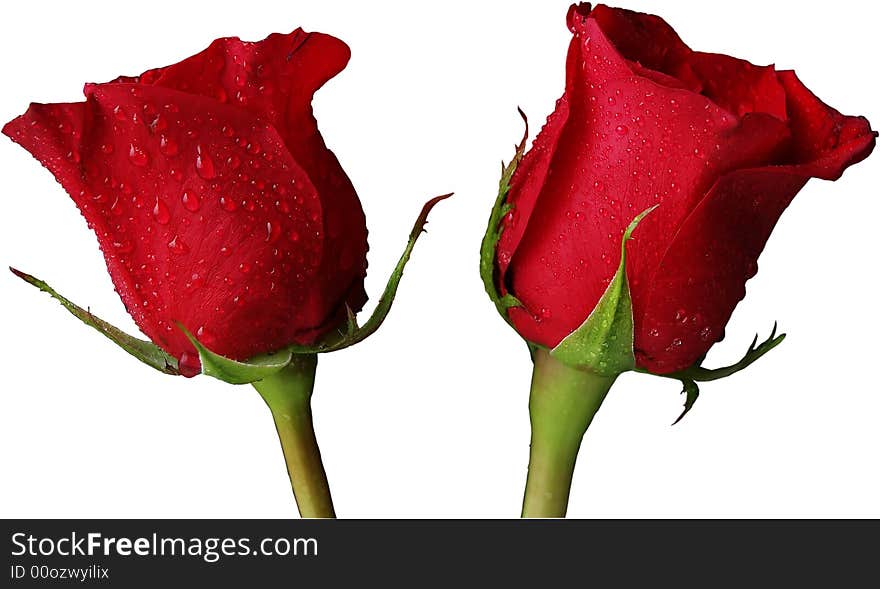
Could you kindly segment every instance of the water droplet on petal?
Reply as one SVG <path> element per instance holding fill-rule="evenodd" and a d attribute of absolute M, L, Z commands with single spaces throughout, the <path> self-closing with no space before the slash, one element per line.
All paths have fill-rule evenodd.
<path fill-rule="evenodd" d="M 618 125 L 615 129 L 616 133 L 619 135 L 625 135 L 628 133 L 628 129 L 629 128 L 624 125 Z"/>
<path fill-rule="evenodd" d="M 200 343 L 204 345 L 209 348 L 215 343 L 216 339 L 213 333 L 209 330 L 203 325 L 196 331 L 196 336 Z"/>
<path fill-rule="evenodd" d="M 198 196 L 195 192 L 188 190 L 184 190 L 181 199 L 182 203 L 187 210 L 191 212 L 195 212 L 199 210 L 200 206 L 200 200 Z"/>
<path fill-rule="evenodd" d="M 160 137 L 160 141 L 159 145 L 160 151 L 163 155 L 170 156 L 177 154 L 178 150 L 178 146 L 175 140 L 163 134 Z"/>
<path fill-rule="evenodd" d="M 221 196 L 219 200 L 220 204 L 226 211 L 231 212 L 235 211 L 237 209 L 237 205 L 234 199 L 230 197 L 226 196 Z"/>
<path fill-rule="evenodd" d="M 187 378 L 192 378 L 201 372 L 200 360 L 196 354 L 191 354 L 188 352 L 183 352 L 178 359 L 178 370 L 181 375 Z"/>
<path fill-rule="evenodd" d="M 147 154 L 139 147 L 132 143 L 129 150 L 129 160 L 135 165 L 141 167 L 145 166 L 149 163 L 149 158 Z"/>
<path fill-rule="evenodd" d="M 182 255 L 188 252 L 189 250 L 188 246 L 182 241 L 178 235 L 175 235 L 174 237 L 168 244 L 169 249 L 175 254 Z"/>
<path fill-rule="evenodd" d="M 209 180 L 214 178 L 216 174 L 214 163 L 210 156 L 204 150 L 200 144 L 197 148 L 197 153 L 195 165 L 198 175 L 204 179 Z"/>
<path fill-rule="evenodd" d="M 126 240 L 122 240 L 124 241 L 113 242 L 113 245 L 117 253 L 121 254 L 125 254 L 130 253 L 134 250 L 134 248 L 131 242 Z"/>
<path fill-rule="evenodd" d="M 267 222 L 266 226 L 267 232 L 266 241 L 270 243 L 274 243 L 280 237 L 281 231 L 280 227 L 278 223 Z"/>
<path fill-rule="evenodd" d="M 157 197 L 156 202 L 153 209 L 153 214 L 157 222 L 164 225 L 170 221 L 170 212 L 166 204 L 161 199 Z"/>

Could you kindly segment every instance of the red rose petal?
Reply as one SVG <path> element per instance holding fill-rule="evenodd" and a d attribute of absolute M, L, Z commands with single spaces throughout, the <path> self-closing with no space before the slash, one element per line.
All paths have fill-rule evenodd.
<path fill-rule="evenodd" d="M 505 276 L 512 257 L 522 238 L 547 175 L 552 157 L 555 151 L 557 142 L 568 116 L 568 107 L 567 100 L 565 95 L 557 101 L 555 109 L 533 142 L 532 148 L 527 151 L 518 165 L 510 184 L 507 201 L 513 208 L 502 221 L 503 228 L 497 246 L 497 265 L 499 272 L 499 284 L 502 294 L 507 294 Z"/>
<path fill-rule="evenodd" d="M 140 83 L 166 87 L 201 95 L 243 108 L 269 121 L 279 132 L 296 161 L 307 173 L 321 196 L 324 212 L 322 233 L 326 242 L 321 269 L 311 284 L 310 291 L 304 303 L 306 313 L 316 318 L 318 332 L 326 323 L 333 324 L 345 316 L 344 303 L 356 311 L 367 301 L 362 281 L 366 273 L 367 232 L 363 211 L 353 186 L 334 155 L 326 146 L 319 132 L 311 107 L 312 96 L 321 86 L 345 67 L 350 57 L 350 50 L 344 42 L 331 36 L 297 30 L 288 35 L 274 34 L 259 42 L 244 42 L 237 38 L 217 39 L 205 50 L 176 64 L 148 71 L 137 78 Z M 234 125 L 229 125 L 224 131 L 235 137 L 240 136 Z"/>
<path fill-rule="evenodd" d="M 2 132 L 31 153 L 41 155 L 37 159 L 53 174 L 69 193 L 76 194 L 82 189 L 79 173 L 82 156 L 80 145 L 83 131 L 85 103 L 70 103 L 44 104 L 32 103 L 26 113 L 10 121 L 3 127 Z"/>
<path fill-rule="evenodd" d="M 874 148 L 876 135 L 865 118 L 845 116 L 824 104 L 802 85 L 792 72 L 780 72 L 780 77 L 788 93 L 788 112 L 793 136 L 789 157 L 800 163 L 786 166 L 772 166 L 739 170 L 721 177 L 681 226 L 664 257 L 645 297 L 644 315 L 636 321 L 636 351 L 638 365 L 656 373 L 674 372 L 692 365 L 723 337 L 724 328 L 738 303 L 745 295 L 745 282 L 757 272 L 757 260 L 773 228 L 784 210 L 810 177 L 837 180 L 847 167 L 867 157 Z"/>
<path fill-rule="evenodd" d="M 701 81 L 695 77 L 688 62 L 692 51 L 680 38 L 676 32 L 661 18 L 653 15 L 599 5 L 589 12 L 589 4 L 570 8 L 568 19 L 569 27 L 575 33 L 585 25 L 587 18 L 595 21 L 620 54 L 624 58 L 663 75 L 678 79 L 684 87 L 697 92 L 701 90 Z"/>
<path fill-rule="evenodd" d="M 662 205 L 642 222 L 629 249 L 628 269 L 637 318 L 645 290 L 675 229 L 700 200 L 719 175 L 740 167 L 759 165 L 773 158 L 785 144 L 789 133 L 780 120 L 765 114 L 752 114 L 740 119 L 697 93 L 661 85 L 634 73 L 594 18 L 579 24 L 569 52 L 566 94 L 569 109 L 554 147 L 537 140 L 533 151 L 540 150 L 547 172 L 528 182 L 515 175 L 510 202 L 535 202 L 533 212 L 514 209 L 514 219 L 526 229 L 515 249 L 505 280 L 513 293 L 526 307 L 509 311 L 517 330 L 527 339 L 551 347 L 578 327 L 592 310 L 617 268 L 622 231 L 637 214 L 658 203 Z M 503 232 L 498 265 L 510 249 Z"/>
<path fill-rule="evenodd" d="M 42 114 L 56 107 L 34 107 L 3 130 L 49 167 L 69 192 L 98 236 L 112 279 L 126 307 L 145 334 L 175 356 L 195 352 L 173 322 L 179 320 L 211 348 L 232 358 L 246 358 L 287 345 L 317 319 L 301 312 L 298 306 L 307 296 L 308 279 L 317 271 L 322 247 L 320 232 L 321 204 L 307 174 L 299 167 L 274 129 L 242 110 L 194 95 L 162 88 L 128 84 L 88 86 L 88 101 L 80 109 L 79 127 L 86 130 L 78 143 L 82 162 L 75 166 L 54 166 L 53 157 L 66 147 L 47 126 L 55 121 Z M 262 153 L 254 155 L 222 131 L 225 125 L 236 125 L 249 144 L 260 144 Z M 274 185 L 287 187 L 282 211 Z M 293 243 L 288 238 L 294 230 L 300 237 Z M 20 127 L 29 131 L 18 136 Z"/>
<path fill-rule="evenodd" d="M 773 66 L 756 66 L 746 61 L 723 55 L 695 52 L 688 58 L 691 68 L 701 81 L 701 93 L 711 99 L 717 104 L 739 116 L 754 112 L 769 114 L 783 121 L 787 119 L 785 90 L 777 78 L 776 72 Z"/>
<path fill-rule="evenodd" d="M 756 273 L 758 257 L 779 217 L 807 180 L 805 176 L 780 168 L 759 168 L 733 172 L 721 178 L 679 229 L 653 280 L 642 315 L 636 323 L 635 344 L 637 365 L 654 373 L 663 374 L 686 368 L 703 356 L 713 344 L 723 338 L 724 329 L 736 305 L 745 296 L 745 282 Z"/>
<path fill-rule="evenodd" d="M 867 157 L 871 150 L 867 145 L 873 145 L 873 139 L 876 135 L 865 117 L 846 116 L 824 103 L 805 87 L 793 71 L 780 71 L 778 76 L 787 94 L 787 106 L 793 138 L 790 164 L 810 164 L 810 175 L 829 180 L 837 180 L 847 167 Z"/>

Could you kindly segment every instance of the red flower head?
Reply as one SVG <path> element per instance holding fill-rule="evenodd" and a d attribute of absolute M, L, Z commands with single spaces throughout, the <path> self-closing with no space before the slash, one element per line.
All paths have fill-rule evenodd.
<path fill-rule="evenodd" d="M 353 186 L 320 135 L 310 106 L 314 92 L 346 66 L 350 53 L 344 42 L 327 35 L 297 30 L 288 35 L 273 34 L 256 44 L 233 38 L 218 39 L 204 51 L 177 64 L 102 84 L 86 84 L 84 102 L 65 104 L 32 104 L 26 113 L 7 124 L 2 131 L 34 155 L 67 190 L 98 237 L 112 280 L 128 311 L 147 337 L 181 361 L 181 372 L 191 372 L 198 361 L 191 343 L 174 323 L 178 321 L 215 352 L 238 360 L 296 343 L 308 344 L 346 318 L 346 306 L 356 311 L 363 305 L 367 247 L 365 218 Z"/>
<path fill-rule="evenodd" d="M 636 366 L 658 373 L 669 373 L 691 366 L 722 338 L 727 321 L 745 293 L 744 283 L 756 273 L 758 256 L 782 212 L 811 176 L 835 181 L 847 167 L 867 157 L 875 143 L 875 135 L 865 118 L 844 116 L 815 97 L 791 71 L 780 71 L 723 55 L 693 52 L 660 17 L 583 3 L 570 8 L 567 22 L 574 36 L 568 52 L 566 88 L 547 124 L 517 167 L 506 199 L 511 211 L 502 220 L 495 262 L 497 289 L 521 302 L 507 311 L 514 326 L 525 339 L 552 348 L 586 321 L 617 270 L 622 233 L 633 219 L 651 206 L 660 205 L 642 221 L 628 247 L 626 269 L 631 295 Z"/>

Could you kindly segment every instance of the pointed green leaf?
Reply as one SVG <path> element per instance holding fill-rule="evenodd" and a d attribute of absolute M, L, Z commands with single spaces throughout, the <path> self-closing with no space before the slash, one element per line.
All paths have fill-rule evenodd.
<path fill-rule="evenodd" d="M 405 249 L 391 275 L 375 309 L 363 326 L 358 327 L 356 318 L 351 310 L 347 309 L 347 334 L 335 334 L 330 340 L 314 346 L 305 346 L 293 345 L 287 349 L 294 354 L 303 354 L 324 353 L 344 349 L 362 341 L 377 331 L 385 319 L 392 305 L 406 265 L 410 258 L 416 242 L 425 229 L 429 214 L 436 204 L 452 196 L 452 192 L 431 199 L 425 203 L 412 229 Z"/>
<path fill-rule="evenodd" d="M 776 335 L 777 326 L 775 322 L 770 336 L 757 346 L 758 335 L 757 334 L 741 360 L 731 365 L 714 369 L 708 369 L 701 366 L 702 358 L 697 361 L 695 365 L 683 370 L 671 373 L 655 375 L 678 380 L 683 384 L 683 391 L 687 396 L 684 410 L 673 425 L 679 422 L 691 409 L 699 394 L 698 382 L 706 382 L 721 379 L 736 373 L 746 368 L 781 343 L 785 339 L 786 334 Z M 637 371 L 652 374 L 643 369 L 637 369 Z"/>
<path fill-rule="evenodd" d="M 10 267 L 10 269 L 15 275 L 49 295 L 58 301 L 73 315 L 86 324 L 94 328 L 127 352 L 139 360 L 155 369 L 167 374 L 178 375 L 176 359 L 151 342 L 133 337 L 118 328 L 94 315 L 88 310 L 78 306 L 58 293 L 45 282 L 31 275 Z"/>
<path fill-rule="evenodd" d="M 346 338 L 321 351 L 327 352 L 343 349 L 362 341 L 374 333 L 382 324 L 391 308 L 406 265 L 410 258 L 416 242 L 425 229 L 429 214 L 436 204 L 452 196 L 452 192 L 431 199 L 425 203 L 412 229 L 404 251 L 392 273 L 375 309 L 364 325 L 356 329 Z"/>
<path fill-rule="evenodd" d="M 682 393 L 686 395 L 686 399 L 683 412 L 682 412 L 672 425 L 674 425 L 681 421 L 684 416 L 691 410 L 699 395 L 699 387 L 695 381 L 687 379 L 682 379 L 681 381 L 683 388 Z"/>
<path fill-rule="evenodd" d="M 203 374 L 210 376 L 231 384 L 247 384 L 261 380 L 281 370 L 291 362 L 292 354 L 288 348 L 275 353 L 258 356 L 245 362 L 237 361 L 212 352 L 203 345 L 182 325 L 178 322 L 179 327 L 194 346 L 199 354 Z"/>
<path fill-rule="evenodd" d="M 495 264 L 497 244 L 502 231 L 501 220 L 511 210 L 511 205 L 506 201 L 510 188 L 510 182 L 517 167 L 524 154 L 529 131 L 527 118 L 521 109 L 517 109 L 525 124 L 524 134 L 521 141 L 516 147 L 515 155 L 507 166 L 502 163 L 498 194 L 491 213 L 486 232 L 481 245 L 480 266 L 480 273 L 486 291 L 492 301 L 503 318 L 509 323 L 507 311 L 510 307 L 522 305 L 512 294 L 503 295 L 499 292 Z"/>
<path fill-rule="evenodd" d="M 633 345 L 633 323 L 632 304 L 626 272 L 626 243 L 641 220 L 654 209 L 656 205 L 641 213 L 633 220 L 624 233 L 621 244 L 621 255 L 618 269 L 596 306 L 581 326 L 561 341 L 550 353 L 553 357 L 571 366 L 583 368 L 601 376 L 614 376 L 634 368 L 635 364 Z"/>

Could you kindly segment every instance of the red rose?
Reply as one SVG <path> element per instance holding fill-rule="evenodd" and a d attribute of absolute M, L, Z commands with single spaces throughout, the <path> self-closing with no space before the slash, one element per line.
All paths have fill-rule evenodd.
<path fill-rule="evenodd" d="M 115 287 L 139 327 L 156 344 L 181 360 L 181 372 L 192 373 L 199 363 L 193 347 L 174 322 L 180 322 L 212 350 L 234 359 L 244 359 L 294 343 L 308 344 L 346 318 L 346 305 L 356 312 L 363 305 L 367 247 L 365 218 L 354 188 L 320 134 L 310 105 L 314 92 L 345 67 L 350 55 L 346 44 L 330 36 L 298 30 L 288 35 L 274 34 L 254 44 L 234 38 L 218 39 L 202 52 L 172 66 L 85 87 L 86 102 L 66 104 L 32 104 L 26 113 L 6 125 L 2 131 L 34 155 L 69 192 L 97 236 Z"/>
<path fill-rule="evenodd" d="M 744 283 L 756 273 L 758 256 L 781 213 L 811 176 L 835 181 L 847 167 L 865 158 L 873 149 L 876 135 L 865 118 L 844 116 L 818 100 L 792 72 L 757 66 L 728 56 L 691 51 L 661 18 L 623 10 L 583 4 L 571 7 L 567 24 L 574 35 L 568 53 L 566 90 L 549 120 L 515 171 L 506 201 L 512 208 L 503 219 L 496 254 L 496 280 L 502 295 L 512 295 L 522 304 L 507 311 L 514 326 L 525 339 L 552 348 L 583 324 L 617 271 L 622 233 L 635 216 L 654 205 L 660 205 L 640 223 L 628 250 L 626 266 L 633 308 L 636 365 L 655 373 L 669 373 L 693 365 L 722 336 L 733 309 L 745 294 Z"/>

